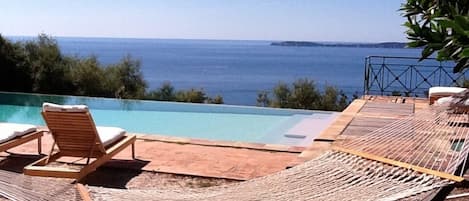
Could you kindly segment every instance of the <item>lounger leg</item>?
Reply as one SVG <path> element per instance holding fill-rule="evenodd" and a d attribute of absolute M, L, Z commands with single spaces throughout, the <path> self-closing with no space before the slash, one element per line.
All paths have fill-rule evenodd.
<path fill-rule="evenodd" d="M 42 137 L 40 137 L 37 139 L 38 143 L 38 154 L 41 155 L 42 153 Z"/>
<path fill-rule="evenodd" d="M 51 154 L 52 155 L 54 148 L 56 144 L 55 140 L 52 145 L 51 149 L 48 156 L 47 155 L 47 159 L 46 159 L 44 164 L 48 164 Z"/>
<path fill-rule="evenodd" d="M 131 144 L 132 154 L 132 159 L 135 159 L 135 142 Z"/>

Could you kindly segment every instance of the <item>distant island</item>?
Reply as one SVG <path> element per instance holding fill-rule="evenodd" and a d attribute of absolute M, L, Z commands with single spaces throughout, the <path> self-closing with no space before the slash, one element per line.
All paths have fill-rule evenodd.
<path fill-rule="evenodd" d="M 311 47 L 345 47 L 366 48 L 404 48 L 406 47 L 406 43 L 398 42 L 394 42 L 372 43 L 321 43 L 317 42 L 299 41 L 284 41 L 282 42 L 272 42 L 271 45 L 274 46 L 290 46 Z"/>

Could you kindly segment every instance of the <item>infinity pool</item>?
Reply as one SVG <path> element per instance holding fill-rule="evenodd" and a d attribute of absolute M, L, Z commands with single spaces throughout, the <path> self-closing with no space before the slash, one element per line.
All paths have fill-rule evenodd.
<path fill-rule="evenodd" d="M 334 119 L 337 113 L 331 112 L 300 110 L 277 109 L 256 107 L 221 105 L 197 104 L 151 101 L 127 100 L 71 96 L 63 96 L 0 92 L 0 122 L 7 122 L 28 123 L 38 125 L 45 125 L 40 113 L 42 102 L 50 102 L 60 104 L 84 104 L 89 106 L 94 120 L 97 125 L 122 127 L 129 132 L 137 133 L 165 135 L 183 137 L 214 140 L 237 141 L 296 145 L 300 145 L 307 137 L 298 137 L 294 132 L 305 133 L 300 129 L 309 127 L 306 120 L 312 119 L 313 124 L 316 119 L 319 124 L 306 133 L 317 134 Z M 295 137 L 286 137 L 289 132 Z"/>

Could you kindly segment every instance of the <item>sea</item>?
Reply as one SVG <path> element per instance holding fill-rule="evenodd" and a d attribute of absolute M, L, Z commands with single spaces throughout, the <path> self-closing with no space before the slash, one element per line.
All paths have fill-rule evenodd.
<path fill-rule="evenodd" d="M 242 105 L 255 105 L 258 92 L 266 90 L 270 92 L 280 81 L 289 84 L 300 78 L 307 78 L 314 81 L 321 91 L 325 85 L 332 85 L 343 91 L 350 97 L 355 93 L 361 96 L 363 92 L 365 57 L 370 56 L 403 56 L 418 57 L 421 50 L 404 48 L 367 48 L 345 47 L 302 47 L 274 46 L 270 45 L 273 41 L 212 40 L 174 39 L 144 39 L 56 37 L 59 45 L 64 54 L 82 57 L 95 55 L 102 64 L 110 64 L 119 62 L 126 54 L 141 61 L 141 69 L 150 89 L 155 89 L 159 87 L 165 82 L 169 82 L 177 89 L 189 89 L 193 88 L 202 89 L 210 96 L 222 95 L 225 104 Z M 32 38 L 22 37 L 14 37 L 13 40 L 26 40 Z"/>

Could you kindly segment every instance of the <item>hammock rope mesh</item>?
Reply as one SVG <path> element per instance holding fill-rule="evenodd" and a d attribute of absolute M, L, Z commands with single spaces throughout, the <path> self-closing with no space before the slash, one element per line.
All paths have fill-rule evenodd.
<path fill-rule="evenodd" d="M 127 190 L 90 187 L 92 197 L 96 200 L 210 200 L 336 200 L 394 200 L 410 196 L 449 184 L 451 182 L 431 175 L 419 174 L 404 168 L 387 166 L 381 163 L 345 153 L 331 151 L 311 161 L 272 175 L 251 180 L 237 184 L 219 187 L 182 190 L 135 189 Z"/>
<path fill-rule="evenodd" d="M 236 184 L 198 189 L 167 190 L 151 189 L 137 189 L 123 190 L 94 187 L 90 187 L 91 196 L 97 200 L 243 200 L 394 200 L 401 199 L 450 184 L 455 181 L 421 171 L 415 170 L 409 167 L 414 166 L 444 174 L 462 176 L 462 171 L 457 173 L 459 166 L 465 163 L 469 149 L 467 141 L 469 140 L 468 113 L 460 110 L 451 110 L 447 107 L 432 107 L 394 122 L 363 136 L 343 140 L 334 146 L 360 153 L 381 157 L 404 165 L 398 166 L 381 161 L 371 160 L 358 154 L 352 154 L 339 151 L 330 151 L 315 159 L 272 175 L 254 179 Z"/>
<path fill-rule="evenodd" d="M 0 196 L 13 201 L 38 201 L 61 200 L 74 200 L 78 201 L 82 199 L 75 185 L 70 183 L 70 181 L 66 181 L 62 179 L 49 178 L 41 177 L 34 177 L 25 175 L 2 170 L 0 170 Z"/>

